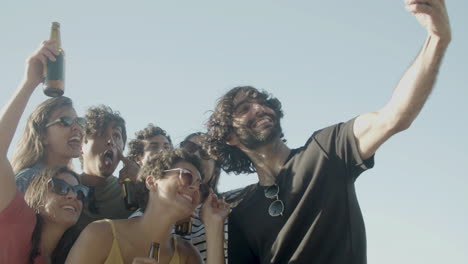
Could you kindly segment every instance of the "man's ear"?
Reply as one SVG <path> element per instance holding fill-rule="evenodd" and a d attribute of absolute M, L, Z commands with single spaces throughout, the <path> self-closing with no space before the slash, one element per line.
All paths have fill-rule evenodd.
<path fill-rule="evenodd" d="M 150 176 L 147 176 L 145 180 L 145 184 L 147 189 L 150 190 L 154 189 L 157 185 L 158 183 L 157 179 L 153 176 L 149 175 Z"/>
<path fill-rule="evenodd" d="M 229 136 L 227 138 L 225 143 L 228 145 L 233 146 L 237 146 L 239 144 L 239 140 L 237 136 L 234 132 L 230 132 Z"/>

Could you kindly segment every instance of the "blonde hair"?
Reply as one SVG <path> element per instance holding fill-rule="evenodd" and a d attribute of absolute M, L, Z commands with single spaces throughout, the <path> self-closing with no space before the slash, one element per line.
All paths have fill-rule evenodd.
<path fill-rule="evenodd" d="M 68 107 L 73 108 L 72 100 L 67 97 L 61 96 L 48 99 L 42 103 L 32 112 L 27 121 L 25 129 L 20 139 L 12 158 L 12 166 L 15 173 L 16 173 L 26 168 L 29 168 L 44 158 L 44 146 L 42 140 L 45 135 L 47 130 L 46 127 L 48 120 L 54 111 L 63 107 Z"/>

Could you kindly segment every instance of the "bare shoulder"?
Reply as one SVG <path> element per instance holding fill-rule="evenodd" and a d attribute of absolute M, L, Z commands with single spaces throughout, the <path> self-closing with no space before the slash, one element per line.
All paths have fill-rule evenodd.
<path fill-rule="evenodd" d="M 199 252 L 197 248 L 190 243 L 189 241 L 185 240 L 180 237 L 177 236 L 177 245 L 179 253 L 181 258 L 184 259 L 186 264 L 203 264 L 203 261 Z"/>
<path fill-rule="evenodd" d="M 84 236 L 86 238 L 88 237 L 101 242 L 109 242 L 113 240 L 113 233 L 111 224 L 108 221 L 104 220 L 100 220 L 91 223 L 85 228 L 80 236 Z"/>
<path fill-rule="evenodd" d="M 88 225 L 81 233 L 78 239 L 73 246 L 68 256 L 66 263 L 103 263 L 107 257 L 110 251 L 112 246 L 113 236 L 112 228 L 110 223 L 104 220 L 99 220 L 101 221 L 96 221 Z"/>

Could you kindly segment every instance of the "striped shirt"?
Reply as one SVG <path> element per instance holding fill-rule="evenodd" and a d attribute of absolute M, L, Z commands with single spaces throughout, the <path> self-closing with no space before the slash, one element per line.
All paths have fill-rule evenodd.
<path fill-rule="evenodd" d="M 205 227 L 200 218 L 201 204 L 196 209 L 196 217 L 192 217 L 192 230 L 191 234 L 186 236 L 182 236 L 182 238 L 189 241 L 198 249 L 205 263 L 206 261 L 206 238 Z M 243 191 L 250 187 L 250 186 L 246 187 L 233 190 L 218 195 L 222 197 L 228 202 L 238 199 L 236 198 L 243 193 Z M 226 218 L 224 224 L 224 251 L 225 263 L 227 264 L 228 256 L 228 218 Z M 143 215 L 143 211 L 141 209 L 137 209 L 129 218 L 133 218 L 138 217 Z M 174 233 L 174 230 L 171 232 Z"/>

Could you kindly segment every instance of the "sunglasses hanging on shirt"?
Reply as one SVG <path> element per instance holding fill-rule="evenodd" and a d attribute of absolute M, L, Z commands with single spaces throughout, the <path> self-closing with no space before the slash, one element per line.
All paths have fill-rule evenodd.
<path fill-rule="evenodd" d="M 283 201 L 279 199 L 279 187 L 276 183 L 274 185 L 266 187 L 264 191 L 265 197 L 269 199 L 275 199 L 270 205 L 268 209 L 269 215 L 273 217 L 282 216 L 284 211 L 284 205 Z"/>

